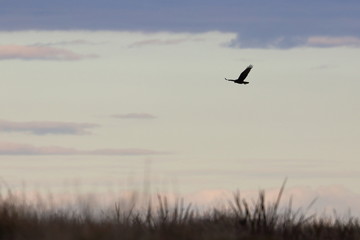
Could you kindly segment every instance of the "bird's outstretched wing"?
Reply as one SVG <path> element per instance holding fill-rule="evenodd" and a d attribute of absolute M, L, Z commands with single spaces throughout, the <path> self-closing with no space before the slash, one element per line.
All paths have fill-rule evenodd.
<path fill-rule="evenodd" d="M 240 75 L 238 79 L 240 81 L 242 81 L 246 78 L 250 71 L 253 67 L 252 65 L 249 65 Z"/>

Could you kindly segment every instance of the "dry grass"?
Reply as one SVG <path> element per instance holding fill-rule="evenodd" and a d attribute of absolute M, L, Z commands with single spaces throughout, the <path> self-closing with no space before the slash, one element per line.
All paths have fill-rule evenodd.
<path fill-rule="evenodd" d="M 145 209 L 136 208 L 135 200 L 125 205 L 116 202 L 112 209 L 92 213 L 91 204 L 82 211 L 77 211 L 73 208 L 64 209 L 44 207 L 40 204 L 29 204 L 23 199 L 16 197 L 9 192 L 4 196 L 0 196 L 0 239 L 13 240 L 45 240 L 49 239 L 54 240 L 93 240 L 131 239 L 158 240 L 182 239 L 191 240 L 209 240 L 246 239 L 250 240 L 281 239 L 308 239 L 321 240 L 342 239 L 360 239 L 360 227 L 358 219 L 349 217 L 345 219 L 337 217 L 326 217 L 308 216 L 304 213 L 292 210 L 290 201 L 288 209 L 279 210 L 281 198 L 284 188 L 284 184 L 279 192 L 277 200 L 273 203 L 266 204 L 264 191 L 260 191 L 257 201 L 250 203 L 246 200 L 241 198 L 239 193 L 235 193 L 233 199 L 227 204 L 227 208 L 219 209 L 215 208 L 200 212 L 190 204 L 186 204 L 181 198 L 170 206 L 167 198 L 159 195 L 154 204 L 150 201 Z"/>

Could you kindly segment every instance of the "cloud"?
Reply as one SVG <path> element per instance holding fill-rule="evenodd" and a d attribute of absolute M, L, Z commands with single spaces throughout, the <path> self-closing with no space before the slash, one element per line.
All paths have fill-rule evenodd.
<path fill-rule="evenodd" d="M 89 151 L 84 151 L 83 154 L 98 155 L 125 155 L 129 156 L 134 155 L 153 155 L 168 154 L 168 153 L 151 150 L 147 149 L 133 148 L 127 148 L 125 149 L 101 149 Z"/>
<path fill-rule="evenodd" d="M 168 39 L 164 40 L 160 39 L 151 39 L 140 41 L 135 42 L 129 45 L 129 47 L 140 47 L 150 45 L 160 45 L 158 46 L 165 45 L 174 45 L 182 43 L 189 41 L 198 41 L 201 39 L 193 39 L 183 38 L 179 38 L 177 39 Z"/>
<path fill-rule="evenodd" d="M 321 36 L 312 36 L 307 39 L 306 44 L 306 45 L 320 47 L 327 47 L 346 46 L 352 46 L 359 47 L 360 45 L 360 37 L 356 37 L 348 36 L 341 37 Z"/>
<path fill-rule="evenodd" d="M 136 148 L 111 149 L 80 150 L 74 148 L 70 148 L 55 146 L 50 146 L 40 147 L 28 144 L 20 144 L 8 142 L 0 142 L 0 155 L 105 155 L 128 156 L 156 155 L 170 154 L 168 152 L 164 152 L 146 149 Z"/>
<path fill-rule="evenodd" d="M 151 114 L 145 113 L 128 113 L 126 114 L 120 114 L 112 115 L 112 117 L 122 119 L 153 119 L 157 117 Z"/>
<path fill-rule="evenodd" d="M 26 144 L 20 144 L 5 142 L 0 142 L 0 155 L 72 155 L 77 154 L 80 152 L 75 149 L 71 148 L 65 148 L 52 146 L 44 147 L 36 147 L 32 145 Z"/>
<path fill-rule="evenodd" d="M 305 168 L 300 165 L 296 165 L 295 169 L 293 164 L 289 165 L 283 162 L 281 168 L 277 167 L 276 168 L 270 167 L 259 169 L 255 171 L 251 171 L 244 169 L 226 169 L 221 170 L 217 169 L 198 169 L 184 170 L 182 171 L 178 170 L 178 173 L 182 175 L 191 177 L 196 176 L 203 176 L 208 175 L 216 176 L 220 178 L 223 178 L 227 176 L 242 176 L 251 178 L 255 176 L 263 179 L 276 178 L 279 176 L 288 176 L 289 178 L 302 179 L 336 179 L 351 178 L 355 178 L 360 175 L 360 171 L 356 169 L 347 170 L 345 171 L 342 169 L 316 168 Z M 259 158 L 258 160 L 259 164 L 265 164 Z M 289 162 L 294 163 L 293 160 Z M 276 162 L 273 159 L 272 162 Z"/>
<path fill-rule="evenodd" d="M 271 38 L 264 36 L 263 38 L 255 39 L 251 39 L 238 34 L 236 38 L 232 39 L 230 42 L 225 44 L 225 47 L 238 48 L 278 48 L 285 49 L 297 47 L 305 47 L 303 46 L 312 47 L 338 47 L 342 46 L 355 47 L 360 47 L 360 37 L 354 36 L 301 36 L 283 36 Z"/>
<path fill-rule="evenodd" d="M 97 127 L 99 126 L 97 124 L 87 123 L 60 122 L 40 121 L 24 122 L 20 122 L 0 120 L 0 131 L 5 132 L 22 132 L 29 133 L 37 135 L 45 135 L 49 134 L 60 135 L 62 134 L 77 135 L 89 134 L 90 132 L 86 129 Z"/>
<path fill-rule="evenodd" d="M 75 40 L 62 41 L 50 42 L 37 42 L 31 45 L 32 46 L 59 46 L 76 45 L 93 45 L 102 44 L 105 42 L 95 42 L 82 39 L 77 39 Z"/>
<path fill-rule="evenodd" d="M 87 55 L 81 54 L 76 53 L 72 51 L 60 48 L 51 47 L 45 46 L 34 46 L 12 45 L 0 45 L 0 60 L 18 59 L 25 60 L 79 60 L 87 58 L 96 58 L 98 55 L 91 54 Z"/>
<path fill-rule="evenodd" d="M 280 204 L 281 208 L 288 208 L 290 199 L 292 202 L 292 209 L 295 211 L 300 209 L 302 213 L 311 214 L 315 213 L 319 215 L 324 214 L 333 216 L 334 210 L 341 215 L 347 214 L 349 210 L 356 216 L 360 216 L 360 208 L 358 204 L 360 201 L 360 194 L 352 191 L 341 185 L 328 185 L 326 186 L 321 186 L 314 188 L 306 186 L 297 186 L 286 188 L 282 196 Z M 208 207 L 220 204 L 227 204 L 227 202 L 233 200 L 234 191 L 222 189 L 209 189 L 189 194 L 184 198 L 189 201 L 195 203 L 200 206 Z M 251 204 L 253 200 L 258 199 L 259 190 L 247 190 L 245 191 L 239 191 L 241 199 L 244 199 Z M 265 198 L 267 203 L 274 203 L 278 197 L 279 189 L 265 189 Z M 310 206 L 309 206 L 312 202 L 314 203 Z"/>
<path fill-rule="evenodd" d="M 103 30 L 157 32 L 161 31 L 170 32 L 200 33 L 214 31 L 237 33 L 239 37 L 231 45 L 243 48 L 286 48 L 300 46 L 311 36 L 320 35 L 335 37 L 351 36 L 356 38 L 360 37 L 360 20 L 359 16 L 360 6 L 356 0 L 350 0 L 345 2 L 320 0 L 315 2 L 310 0 L 298 1 L 292 1 L 274 0 L 270 2 L 262 0 L 246 1 L 229 1 L 203 0 L 195 1 L 185 0 L 178 3 L 154 0 L 150 3 L 133 1 L 109 1 L 101 2 L 94 0 L 88 0 L 86 5 L 81 4 L 77 6 L 68 0 L 64 0 L 61 5 L 46 3 L 42 0 L 33 0 L 30 4 L 13 4 L 11 0 L 3 2 L 2 8 L 7 10 L 0 13 L 0 22 L 7 22 L 0 26 L 1 30 L 69 30 Z M 141 42 L 134 44 L 139 46 L 150 44 L 174 44 L 163 40 L 152 39 L 147 42 Z"/>
<path fill-rule="evenodd" d="M 228 43 L 224 44 L 225 47 L 236 48 L 274 48 L 287 49 L 299 46 L 301 46 L 305 45 L 306 41 L 305 37 L 283 36 L 262 36 L 256 37 L 242 36 L 246 34 L 237 34 L 237 37 L 233 39 Z"/>
<path fill-rule="evenodd" d="M 85 200 L 91 196 L 92 203 L 102 204 L 100 206 L 113 206 L 114 201 L 123 203 L 126 209 L 128 203 L 136 203 L 135 208 L 139 210 L 146 208 L 149 199 L 153 200 L 155 209 L 158 203 L 158 196 L 166 197 L 169 207 L 172 208 L 177 203 L 179 203 L 179 197 L 184 203 L 185 208 L 191 203 L 192 209 L 199 211 L 213 209 L 216 208 L 223 209 L 230 208 L 230 202 L 233 202 L 233 198 L 236 191 L 221 189 L 210 189 L 193 192 L 181 195 L 167 191 L 151 191 L 145 195 L 141 195 L 141 190 L 133 190 L 113 191 L 117 193 L 101 192 L 86 192 L 82 194 L 69 194 L 69 191 L 53 193 L 56 206 L 62 206 L 73 203 L 81 197 Z M 296 217 L 301 217 L 302 213 L 308 216 L 315 214 L 320 217 L 339 217 L 346 221 L 349 216 L 356 217 L 360 217 L 360 206 L 359 208 L 360 195 L 340 185 L 327 185 L 314 188 L 306 186 L 298 186 L 285 189 L 280 202 L 279 213 L 289 207 L 290 198 L 292 202 L 292 210 L 294 214 L 299 210 Z M 246 191 L 237 191 L 240 195 L 241 201 L 244 200 L 248 203 L 250 208 L 257 203 L 259 192 L 258 190 L 250 190 Z M 276 201 L 279 193 L 279 189 L 265 189 L 265 198 L 266 204 L 271 204 Z M 23 197 L 26 193 L 26 199 L 37 201 L 39 195 L 33 196 L 34 191 L 22 192 L 12 191 L 12 193 Z M 114 182 L 105 181 L 101 183 L 105 184 L 106 188 L 118 185 Z M 337 215 L 334 215 L 335 210 Z M 314 203 L 309 207 L 312 202 Z"/>

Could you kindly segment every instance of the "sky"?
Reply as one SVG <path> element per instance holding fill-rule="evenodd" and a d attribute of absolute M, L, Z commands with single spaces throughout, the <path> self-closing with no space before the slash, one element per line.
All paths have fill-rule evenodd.
<path fill-rule="evenodd" d="M 360 129 L 358 58 L 360 51 L 360 3 L 351 0 L 340 3 L 336 1 L 231 1 L 115 1 L 43 1 L 1 0 L 0 19 L 0 110 L 0 175 L 2 183 L 18 191 L 25 183 L 30 189 L 60 192 L 73 185 L 81 185 L 83 190 L 94 192 L 150 188 L 154 192 L 174 192 L 199 201 L 209 200 L 238 189 L 249 193 L 263 189 L 276 192 L 286 177 L 288 194 L 302 200 L 299 205 L 306 204 L 316 197 L 320 199 L 317 208 L 350 208 L 359 213 L 360 194 L 357 183 L 360 179 L 359 149 Z M 239 85 L 225 81 L 224 77 L 235 78 L 250 64 L 254 66 L 247 79 L 251 84 Z"/>

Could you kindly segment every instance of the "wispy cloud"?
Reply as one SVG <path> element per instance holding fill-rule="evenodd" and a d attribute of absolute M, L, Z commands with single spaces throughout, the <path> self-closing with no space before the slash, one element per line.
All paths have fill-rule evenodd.
<path fill-rule="evenodd" d="M 150 39 L 141 41 L 137 41 L 129 45 L 129 47 L 140 47 L 150 45 L 174 45 L 179 44 L 190 41 L 199 41 L 202 39 L 197 39 L 181 38 L 177 38 L 175 39 Z"/>
<path fill-rule="evenodd" d="M 67 148 L 51 146 L 43 147 L 36 147 L 32 145 L 28 144 L 19 144 L 7 142 L 0 142 L 0 155 L 71 155 L 78 154 L 78 150 L 71 148 Z"/>
<path fill-rule="evenodd" d="M 59 46 L 76 45 L 95 45 L 105 43 L 103 42 L 98 42 L 90 41 L 82 39 L 76 39 L 74 40 L 66 40 L 62 41 L 46 42 L 37 42 L 31 45 L 32 46 Z"/>
<path fill-rule="evenodd" d="M 305 37 L 285 36 L 274 38 L 270 38 L 265 41 L 261 40 L 250 39 L 250 40 L 239 35 L 228 43 L 224 44 L 225 47 L 238 48 L 253 48 L 257 47 L 264 48 L 277 48 L 286 49 L 290 48 L 307 46 L 310 47 L 337 47 L 341 46 L 356 47 L 360 47 L 360 37 L 350 36 L 343 36 L 339 37 L 335 36 L 311 36 Z"/>
<path fill-rule="evenodd" d="M 54 134 L 59 135 L 63 134 L 76 135 L 90 134 L 89 133 L 88 129 L 98 127 L 98 124 L 86 123 L 62 122 L 41 121 L 21 122 L 12 121 L 0 120 L 0 131 L 5 132 L 22 132 L 29 133 L 37 135 L 41 135 Z"/>
<path fill-rule="evenodd" d="M 125 114 L 118 114 L 112 115 L 112 117 L 122 119 L 153 119 L 157 117 L 153 115 L 148 113 L 127 113 Z"/>
<path fill-rule="evenodd" d="M 274 37 L 270 36 L 266 36 L 258 38 L 250 38 L 248 37 L 244 34 L 237 34 L 237 36 L 228 43 L 223 44 L 225 47 L 236 48 L 275 48 L 286 49 L 295 47 L 300 46 L 305 44 L 305 38 L 296 37 L 290 36 L 276 36 Z"/>
<path fill-rule="evenodd" d="M 55 146 L 45 146 L 41 147 L 28 144 L 22 144 L 7 142 L 0 142 L 0 155 L 107 155 L 130 156 L 153 155 L 160 155 L 169 154 L 168 152 L 164 152 L 146 149 L 138 148 L 128 148 L 110 149 L 112 148 L 105 149 L 85 150 L 81 150 L 74 148 L 70 148 Z"/>
<path fill-rule="evenodd" d="M 88 151 L 84 151 L 80 152 L 83 154 L 96 155 L 128 155 L 126 156 L 133 155 L 157 155 L 168 154 L 170 153 L 157 151 L 147 149 L 135 148 L 125 148 L 123 149 L 100 149 Z"/>
<path fill-rule="evenodd" d="M 349 36 L 345 37 L 340 37 L 320 36 L 313 36 L 308 38 L 306 44 L 311 46 L 322 47 L 327 47 L 346 46 L 356 46 L 356 47 L 360 46 L 360 37 L 353 37 Z"/>
<path fill-rule="evenodd" d="M 35 46 L 13 45 L 0 45 L 0 60 L 18 59 L 25 60 L 79 60 L 87 58 L 95 58 L 99 56 L 92 54 L 83 55 L 85 54 L 79 54 L 72 51 L 61 48 L 58 48 L 46 46 Z"/>

